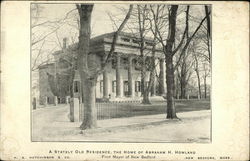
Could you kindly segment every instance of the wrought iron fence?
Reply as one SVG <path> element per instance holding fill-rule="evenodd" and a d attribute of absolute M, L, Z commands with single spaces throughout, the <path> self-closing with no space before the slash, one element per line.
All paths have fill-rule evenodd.
<path fill-rule="evenodd" d="M 128 117 L 133 116 L 133 106 L 137 104 L 140 104 L 140 102 L 125 102 L 121 103 L 117 102 L 104 102 L 100 103 L 96 103 L 97 113 L 97 119 L 100 120 L 115 118 L 124 117 Z"/>

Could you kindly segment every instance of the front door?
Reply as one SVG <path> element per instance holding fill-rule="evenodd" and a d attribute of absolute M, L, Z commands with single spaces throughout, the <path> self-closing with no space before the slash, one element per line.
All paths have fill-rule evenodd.
<path fill-rule="evenodd" d="M 128 81 L 124 81 L 124 96 L 128 96 L 129 95 L 128 90 Z"/>

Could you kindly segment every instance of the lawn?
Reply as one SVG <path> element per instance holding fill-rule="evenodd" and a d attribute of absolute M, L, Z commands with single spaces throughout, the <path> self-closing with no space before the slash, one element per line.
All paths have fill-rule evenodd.
<path fill-rule="evenodd" d="M 97 111 L 98 118 L 99 120 L 113 118 L 130 117 L 135 116 L 146 115 L 161 114 L 166 113 L 166 103 L 164 102 L 152 102 L 152 104 L 150 105 L 145 105 L 138 103 L 97 103 Z M 210 100 L 178 100 L 175 102 L 177 114 L 179 112 L 197 111 L 202 110 L 206 110 L 210 109 Z"/>

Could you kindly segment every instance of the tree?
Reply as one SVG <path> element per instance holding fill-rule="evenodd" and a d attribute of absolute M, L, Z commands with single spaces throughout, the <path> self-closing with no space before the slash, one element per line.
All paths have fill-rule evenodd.
<path fill-rule="evenodd" d="M 53 61 L 52 53 L 57 49 L 61 47 L 60 45 L 60 41 L 58 41 L 58 37 L 57 33 L 60 29 L 66 25 L 72 25 L 73 20 L 72 19 L 72 12 L 73 14 L 76 9 L 75 8 L 65 13 L 64 17 L 55 20 L 51 20 L 50 21 L 48 17 L 42 17 L 42 13 L 44 8 L 43 5 L 39 4 L 32 4 L 31 7 L 31 43 L 32 59 L 32 63 L 31 68 L 32 72 L 37 70 L 40 67 Z M 53 47 L 48 49 L 46 49 L 46 45 L 51 45 L 49 44 L 53 43 Z M 73 17 L 74 19 L 74 14 Z"/>
<path fill-rule="evenodd" d="M 114 34 L 113 39 L 109 53 L 106 56 L 105 54 L 102 62 L 100 62 L 101 66 L 99 66 L 96 62 L 98 59 L 97 55 L 89 51 L 90 42 L 91 26 L 90 27 L 91 21 L 91 16 L 94 4 L 76 4 L 80 19 L 80 27 L 78 48 L 78 58 L 77 62 L 81 80 L 82 91 L 84 94 L 83 101 L 84 99 L 84 118 L 82 123 L 80 127 L 82 129 L 87 129 L 96 127 L 97 117 L 96 109 L 95 104 L 95 90 L 97 78 L 99 74 L 101 74 L 112 57 L 114 52 L 117 39 L 119 34 L 123 28 L 130 16 L 133 7 L 131 4 L 127 14 L 124 20 L 121 24 L 118 29 Z"/>
<path fill-rule="evenodd" d="M 147 5 L 142 5 L 144 6 L 138 5 L 137 4 L 138 15 L 139 33 L 140 40 L 139 43 L 140 49 L 140 53 L 141 71 L 141 92 L 143 97 L 142 102 L 144 104 L 150 104 L 149 97 L 149 90 L 147 89 L 146 80 L 145 82 L 146 76 L 146 57 L 144 52 L 145 46 L 145 35 L 146 25 L 147 11 Z"/>
<path fill-rule="evenodd" d="M 197 54 L 195 52 L 193 53 L 195 62 L 194 69 L 196 73 L 197 77 L 198 89 L 198 99 L 200 99 L 202 95 L 201 92 L 201 87 L 200 74 L 199 63 Z"/>
<path fill-rule="evenodd" d="M 174 97 L 174 74 L 173 57 L 175 53 L 173 50 L 173 45 L 175 41 L 176 20 L 176 16 L 178 8 L 178 5 L 172 5 L 170 10 L 169 17 L 169 30 L 168 37 L 165 48 L 166 54 L 165 53 L 166 68 L 166 72 L 167 94 L 167 118 L 172 118 L 170 119 L 177 118 L 175 109 L 173 97 Z M 186 31 L 187 27 L 186 26 L 185 33 Z M 182 34 L 184 35 L 186 34 Z M 188 10 L 187 11 L 188 13 Z"/>
<path fill-rule="evenodd" d="M 202 84 L 201 79 L 204 78 L 203 73 L 203 71 L 206 76 L 204 77 L 210 76 L 209 75 L 209 66 L 210 62 L 209 55 L 209 49 L 206 47 L 207 43 L 207 30 L 204 26 L 196 35 L 193 40 L 190 46 L 191 50 L 190 51 L 192 55 L 194 62 L 194 70 L 196 74 L 197 79 L 198 91 L 198 98 L 199 100 L 202 96 L 202 91 L 201 86 Z M 206 83 L 203 85 L 206 87 Z M 206 82 L 206 78 L 205 77 L 205 82 Z M 204 31 L 205 28 L 205 33 Z"/>
<path fill-rule="evenodd" d="M 42 67 L 48 67 L 47 69 L 51 67 L 51 63 L 55 65 L 55 69 L 54 72 L 47 72 L 49 83 L 50 88 L 54 96 L 60 97 L 64 97 L 69 95 L 68 84 L 72 85 L 73 79 L 74 70 L 68 69 L 59 70 L 56 66 L 58 60 L 55 60 L 53 54 L 57 50 L 62 50 L 62 46 L 58 37 L 58 32 L 62 31 L 64 27 L 68 27 L 73 24 L 74 12 L 77 8 L 74 8 L 68 11 L 61 17 L 56 18 L 52 17 L 47 17 L 44 8 L 45 8 L 44 4 L 39 4 L 35 3 L 31 5 L 31 28 L 30 26 L 31 32 L 31 63 L 32 85 L 32 92 L 33 92 L 39 89 L 38 82 L 38 77 L 39 75 L 38 70 Z M 40 97 L 34 93 L 33 97 Z M 46 66 L 50 64 L 50 67 Z"/>
<path fill-rule="evenodd" d="M 174 71 L 176 67 L 179 63 L 181 59 L 179 59 L 183 56 L 187 49 L 191 41 L 202 25 L 205 20 L 207 16 L 204 17 L 199 24 L 191 36 L 189 38 L 189 6 L 187 6 L 186 15 L 186 25 L 182 39 L 178 46 L 173 51 L 173 45 L 175 40 L 176 20 L 176 15 L 178 8 L 178 6 L 174 5 L 172 5 L 170 10 L 169 17 L 169 31 L 167 41 L 165 48 L 166 52 L 165 57 L 166 61 L 166 65 L 167 89 L 167 118 L 177 118 L 173 98 L 175 89 L 174 88 Z M 183 42 L 185 34 L 186 36 L 186 41 L 184 47 L 183 47 L 180 55 L 175 67 L 173 67 L 173 58 L 174 54 L 178 51 L 181 46 Z"/>
<path fill-rule="evenodd" d="M 153 40 L 150 40 L 150 44 L 152 44 L 152 48 L 150 50 L 148 47 L 146 41 L 148 41 L 146 37 L 152 34 L 149 32 L 152 31 L 154 25 L 152 25 L 153 21 L 152 15 L 150 15 L 150 10 L 149 5 L 140 5 L 138 4 L 135 11 L 134 9 L 132 13 L 131 12 L 131 17 L 129 22 L 126 24 L 125 29 L 129 31 L 134 37 L 133 43 L 137 43 L 139 47 L 139 49 L 140 55 L 133 58 L 136 60 L 138 66 L 140 66 L 141 78 L 141 94 L 143 98 L 142 100 L 142 104 L 150 104 L 149 95 L 151 90 L 152 95 L 156 93 L 152 93 L 153 84 L 155 80 L 155 66 L 156 66 L 154 61 L 155 57 L 156 43 L 155 33 L 154 36 Z M 119 19 L 115 19 L 116 15 L 111 15 L 111 13 L 108 13 L 111 20 L 116 28 L 118 28 L 116 24 Z M 117 8 L 123 12 L 127 12 L 126 8 L 121 7 L 123 8 Z M 149 80 L 147 84 L 147 76 L 149 70 Z"/>
<path fill-rule="evenodd" d="M 66 47 L 61 47 L 60 54 L 60 59 L 54 61 L 54 73 L 51 73 L 47 72 L 49 83 L 50 88 L 54 96 L 60 97 L 64 97 L 69 96 L 73 97 L 73 82 L 75 74 L 76 60 L 77 53 L 75 47 L 73 46 L 68 46 L 66 50 Z M 70 51 L 70 55 L 69 53 Z"/>
<path fill-rule="evenodd" d="M 211 28 L 210 17 L 210 13 L 211 7 L 207 5 L 203 6 L 205 7 L 206 20 L 207 24 L 207 29 L 206 27 L 207 31 L 207 41 L 208 53 L 209 63 L 211 60 L 211 44 L 210 46 L 211 42 L 210 44 L 211 38 Z"/>
<path fill-rule="evenodd" d="M 168 19 L 167 17 L 168 23 L 169 24 L 165 25 L 165 29 L 167 28 L 168 30 L 167 35 L 166 44 L 164 43 L 165 41 L 159 29 L 158 28 L 157 34 L 158 32 L 158 38 L 163 47 L 163 51 L 165 55 L 166 69 L 166 73 L 167 95 L 167 118 L 171 119 L 176 118 L 177 118 L 174 103 L 174 93 L 175 89 L 174 82 L 174 72 L 177 67 L 178 67 L 182 57 L 186 51 L 191 41 L 202 25 L 206 18 L 206 15 L 201 21 L 190 37 L 189 34 L 189 6 L 187 6 L 186 11 L 186 19 L 185 28 L 181 38 L 178 45 L 175 44 L 176 36 L 176 31 L 177 27 L 176 26 L 178 5 L 171 5 L 169 9 L 168 10 Z M 179 57 L 176 61 L 175 67 L 173 63 L 173 58 L 175 54 L 179 51 L 181 47 L 182 47 Z M 185 44 L 184 42 L 184 38 L 185 40 Z M 184 43 L 183 47 L 182 46 Z"/>
<path fill-rule="evenodd" d="M 192 74 L 192 70 L 193 64 L 194 63 L 192 58 L 189 53 L 191 53 L 191 51 L 192 47 L 190 46 L 182 58 L 180 65 L 176 68 L 177 73 L 180 86 L 180 91 L 181 95 L 180 95 L 182 99 L 187 98 L 187 87 L 189 83 L 190 78 Z"/>
<path fill-rule="evenodd" d="M 203 62 L 203 73 L 202 77 L 204 82 L 204 97 L 206 100 L 207 96 L 207 77 L 211 76 L 210 75 L 210 73 L 209 64 L 205 62 Z"/>
<path fill-rule="evenodd" d="M 94 4 L 89 5 L 85 5 L 81 4 L 82 5 L 77 5 L 78 13 L 79 11 L 80 21 L 79 43 L 78 45 L 79 51 L 77 59 L 78 70 L 79 70 L 81 81 L 82 92 L 85 93 L 83 98 L 84 102 L 84 119 L 80 129 L 83 129 L 92 128 L 96 126 L 96 119 L 95 96 L 95 88 L 96 80 L 97 78 L 92 74 L 93 66 L 94 55 L 90 53 L 89 52 L 90 41 L 91 27 L 90 28 L 91 22 L 91 16 Z M 91 63 L 90 59 L 92 59 Z"/>

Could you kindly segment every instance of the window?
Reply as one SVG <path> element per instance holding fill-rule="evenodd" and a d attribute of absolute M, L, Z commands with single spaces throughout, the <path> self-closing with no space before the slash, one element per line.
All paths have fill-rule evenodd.
<path fill-rule="evenodd" d="M 135 59 L 133 61 L 135 69 L 136 70 L 141 70 L 141 64 L 139 60 Z"/>
<path fill-rule="evenodd" d="M 155 45 L 151 42 L 146 42 L 144 43 L 148 46 L 152 46 Z"/>
<path fill-rule="evenodd" d="M 122 58 L 122 64 L 124 68 L 124 69 L 128 69 L 128 58 Z"/>
<path fill-rule="evenodd" d="M 128 81 L 124 81 L 124 92 L 128 92 Z"/>
<path fill-rule="evenodd" d="M 135 92 L 141 92 L 141 85 L 140 81 L 135 81 Z"/>
<path fill-rule="evenodd" d="M 116 81 L 112 81 L 112 91 L 113 93 L 116 92 Z"/>
<path fill-rule="evenodd" d="M 133 39 L 133 41 L 132 39 L 133 43 L 139 44 L 141 42 L 137 39 Z"/>
<path fill-rule="evenodd" d="M 103 80 L 101 80 L 100 83 L 100 92 L 103 92 Z"/>
<path fill-rule="evenodd" d="M 74 92 L 77 93 L 81 90 L 79 90 L 80 88 L 80 82 L 78 81 L 74 81 Z"/>
<path fill-rule="evenodd" d="M 125 42 L 130 42 L 130 40 L 131 39 L 127 38 L 122 37 L 121 40 Z"/>

